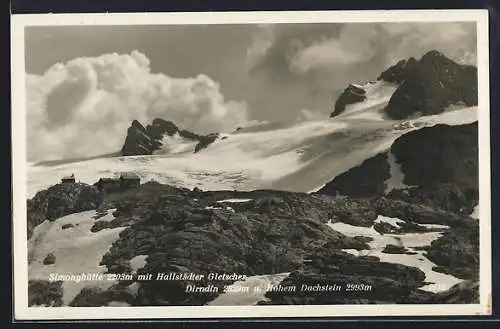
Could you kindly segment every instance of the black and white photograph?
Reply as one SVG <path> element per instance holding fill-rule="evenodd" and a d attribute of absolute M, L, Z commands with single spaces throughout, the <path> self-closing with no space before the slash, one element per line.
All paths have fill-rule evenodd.
<path fill-rule="evenodd" d="M 13 15 L 13 116 L 15 313 L 24 319 L 258 317 L 491 314 L 490 176 L 487 15 L 484 11 L 435 10 L 390 12 L 232 13 Z"/>

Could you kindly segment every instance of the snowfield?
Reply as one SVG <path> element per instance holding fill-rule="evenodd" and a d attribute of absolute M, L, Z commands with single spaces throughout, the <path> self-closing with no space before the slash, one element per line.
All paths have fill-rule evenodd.
<path fill-rule="evenodd" d="M 113 216 L 111 211 L 105 216 L 95 220 L 96 211 L 86 211 L 65 216 L 51 222 L 46 221 L 36 227 L 31 238 L 28 242 L 28 276 L 30 280 L 50 280 L 50 274 L 74 275 L 99 273 L 103 273 L 107 270 L 105 266 L 99 265 L 103 256 L 110 248 L 114 241 L 118 239 L 119 233 L 127 227 L 121 227 L 110 229 L 104 229 L 94 233 L 90 231 L 95 222 L 111 220 Z M 63 290 L 63 304 L 67 306 L 84 287 L 95 286 L 105 289 L 111 286 L 117 282 L 105 278 L 104 280 L 75 282 L 71 281 L 64 281 L 62 286 Z M 44 265 L 43 260 L 50 253 L 54 254 L 56 259 L 54 264 Z M 64 224 L 72 224 L 71 228 L 61 229 Z"/>
<path fill-rule="evenodd" d="M 143 156 L 113 157 L 97 158 L 73 162 L 56 162 L 56 164 L 27 164 L 28 197 L 32 197 L 37 192 L 59 182 L 62 177 L 74 173 L 78 181 L 92 184 L 102 177 L 112 177 L 121 172 L 134 172 L 140 176 L 143 182 L 151 180 L 188 188 L 198 187 L 204 190 L 249 190 L 266 188 L 300 192 L 309 192 L 317 190 L 336 176 L 355 166 L 361 164 L 364 160 L 389 149 L 394 140 L 409 131 L 438 124 L 460 125 L 477 121 L 477 107 L 462 108 L 436 115 L 422 117 L 412 120 L 411 125 L 395 126 L 399 121 L 381 120 L 371 115 L 381 111 L 388 101 L 388 96 L 373 99 L 369 98 L 364 102 L 348 106 L 345 112 L 334 118 L 324 120 L 285 124 L 265 124 L 242 129 L 231 134 L 227 134 L 225 139 L 219 139 L 208 147 L 197 153 L 189 152 L 192 145 L 184 141 L 177 141 L 172 145 L 165 145 L 160 154 Z M 391 170 L 393 177 L 388 181 L 390 188 L 401 187 L 403 178 L 396 163 L 391 163 Z M 392 90 L 388 87 L 376 87 L 388 94 Z M 170 147 L 172 152 L 161 153 Z"/>

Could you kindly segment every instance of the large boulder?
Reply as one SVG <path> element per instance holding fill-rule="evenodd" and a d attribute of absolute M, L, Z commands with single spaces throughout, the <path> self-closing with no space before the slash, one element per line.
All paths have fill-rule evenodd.
<path fill-rule="evenodd" d="M 27 200 L 27 222 L 28 238 L 31 237 L 33 229 L 41 223 L 46 220 L 52 221 L 56 219 L 70 214 L 84 211 L 97 209 L 102 202 L 102 196 L 96 187 L 87 184 L 79 183 L 65 183 L 55 185 L 45 190 L 40 191 L 31 199 Z"/>
<path fill-rule="evenodd" d="M 46 265 L 50 265 L 55 263 L 56 261 L 56 257 L 53 253 L 49 253 L 43 260 L 43 264 Z"/>

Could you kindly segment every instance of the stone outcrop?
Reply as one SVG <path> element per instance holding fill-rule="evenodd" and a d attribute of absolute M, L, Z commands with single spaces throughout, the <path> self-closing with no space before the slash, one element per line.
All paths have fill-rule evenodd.
<path fill-rule="evenodd" d="M 28 306 L 51 306 L 55 307 L 63 305 L 62 296 L 63 298 L 62 281 L 58 281 L 50 282 L 46 280 L 29 280 L 28 285 Z"/>
<path fill-rule="evenodd" d="M 327 244 L 307 257 L 311 261 L 298 270 L 292 272 L 290 276 L 279 284 L 283 287 L 294 287 L 294 291 L 269 291 L 265 296 L 270 300 L 260 304 L 275 305 L 286 304 L 298 305 L 351 304 L 410 303 L 420 303 L 433 294 L 417 290 L 425 282 L 425 274 L 419 269 L 396 264 L 384 263 L 379 262 L 378 257 L 366 256 L 357 257 L 335 249 Z M 339 287 L 339 290 L 323 291 L 318 291 L 303 289 L 304 285 L 308 287 L 318 286 L 323 287 Z"/>
<path fill-rule="evenodd" d="M 403 59 L 380 74 L 379 79 L 399 86 L 391 97 L 385 111 L 389 118 L 398 120 L 407 118 L 416 115 L 429 115 L 441 113 L 451 105 L 459 105 L 472 106 L 477 105 L 478 100 L 477 77 L 477 67 L 469 65 L 464 65 L 457 63 L 435 50 L 430 50 L 418 60 L 412 57 L 407 60 Z M 364 101 L 366 92 L 363 88 L 351 84 L 343 92 L 336 101 L 334 110 L 329 117 L 334 117 L 343 112 L 347 105 Z"/>
<path fill-rule="evenodd" d="M 56 257 L 53 253 L 49 253 L 43 260 L 43 264 L 46 265 L 50 265 L 55 263 L 56 261 Z"/>
<path fill-rule="evenodd" d="M 475 280 L 467 280 L 453 286 L 452 288 L 446 291 L 438 293 L 430 297 L 428 301 L 429 303 L 444 304 L 475 304 L 479 303 L 479 281 Z"/>
<path fill-rule="evenodd" d="M 478 184 L 478 125 L 477 122 L 470 124 L 455 126 L 441 124 L 430 127 L 426 127 L 403 135 L 394 142 L 391 148 L 405 176 L 404 183 L 408 185 L 424 185 L 438 183 L 451 183 L 463 188 L 477 188 Z"/>
<path fill-rule="evenodd" d="M 125 156 L 138 155 L 151 155 L 155 151 L 162 147 L 162 141 L 165 136 L 171 136 L 178 135 L 183 138 L 198 143 L 195 147 L 195 153 L 206 147 L 215 141 L 220 136 L 217 134 L 201 135 L 185 130 L 178 128 L 173 122 L 157 118 L 152 121 L 153 122 L 145 127 L 135 119 L 128 129 L 126 138 L 120 154 Z"/>
<path fill-rule="evenodd" d="M 350 104 L 354 104 L 355 103 L 360 102 L 366 99 L 366 93 L 364 89 L 356 85 L 350 84 L 343 92 L 338 98 L 336 102 L 334 107 L 334 111 L 331 113 L 330 117 L 336 116 L 344 111 L 346 106 Z"/>
<path fill-rule="evenodd" d="M 479 271 L 479 226 L 476 219 L 462 219 L 452 230 L 448 231 L 439 239 L 432 242 L 430 246 L 425 247 L 427 254 L 427 258 L 437 265 L 435 271 L 447 273 L 462 279 L 469 280 L 478 279 Z"/>
<path fill-rule="evenodd" d="M 388 162 L 386 153 L 382 153 L 364 161 L 361 165 L 350 169 L 335 178 L 318 191 L 318 193 L 332 195 L 340 194 L 355 197 L 369 197 L 384 194 L 386 187 L 385 181 L 390 177 L 390 166 Z"/>
<path fill-rule="evenodd" d="M 93 186 L 81 183 L 66 183 L 64 184 L 58 184 L 39 192 L 31 199 L 27 200 L 27 224 L 28 238 L 30 238 L 35 227 L 46 220 L 52 221 L 63 216 L 84 211 L 97 209 L 102 201 L 102 196 L 97 189 Z"/>
<path fill-rule="evenodd" d="M 428 115 L 442 113 L 449 105 L 458 104 L 463 104 L 467 106 L 477 105 L 477 67 L 459 64 L 446 57 L 440 52 L 434 50 L 427 53 L 418 61 L 411 57 L 408 61 L 401 61 L 381 74 L 379 79 L 401 84 L 392 96 L 385 110 L 389 117 L 393 119 L 403 119 L 415 114 Z"/>
<path fill-rule="evenodd" d="M 360 165 L 351 169 L 336 177 L 316 193 L 334 196 L 338 194 L 353 197 L 378 197 L 386 194 L 387 180 L 391 175 L 391 169 L 387 159 L 388 152 L 392 152 L 404 176 L 403 183 L 410 187 L 392 190 L 387 193 L 387 197 L 391 199 L 400 200 L 415 204 L 423 204 L 431 207 L 464 214 L 470 214 L 479 201 L 478 186 L 479 171 L 478 162 L 478 139 L 477 122 L 469 124 L 456 126 L 440 125 L 418 129 L 410 132 L 398 138 L 393 144 L 389 150 L 366 160 Z"/>

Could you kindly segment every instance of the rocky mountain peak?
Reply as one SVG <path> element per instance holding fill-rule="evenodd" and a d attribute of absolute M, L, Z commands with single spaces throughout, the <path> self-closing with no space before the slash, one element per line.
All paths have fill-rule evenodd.
<path fill-rule="evenodd" d="M 161 148 L 164 142 L 163 139 L 166 136 L 172 136 L 177 135 L 185 139 L 197 142 L 194 151 L 195 153 L 206 147 L 215 141 L 220 135 L 216 133 L 206 135 L 202 135 L 186 130 L 180 129 L 174 122 L 155 117 L 152 122 L 145 127 L 139 122 L 137 120 L 133 120 L 130 127 L 128 129 L 125 141 L 120 153 L 125 156 L 140 155 L 151 155 L 155 151 Z"/>
<path fill-rule="evenodd" d="M 432 115 L 444 112 L 449 105 L 460 104 L 467 106 L 477 105 L 477 67 L 457 63 L 436 50 L 431 50 L 425 54 L 418 60 L 412 57 L 407 60 L 403 59 L 380 74 L 377 80 L 397 84 L 398 87 L 391 97 L 384 111 L 389 118 L 397 120 L 407 118 L 416 114 L 425 115 Z M 336 101 L 335 108 L 330 117 L 333 117 L 343 112 L 346 105 L 363 101 L 365 97 L 356 96 L 348 86 Z"/>

